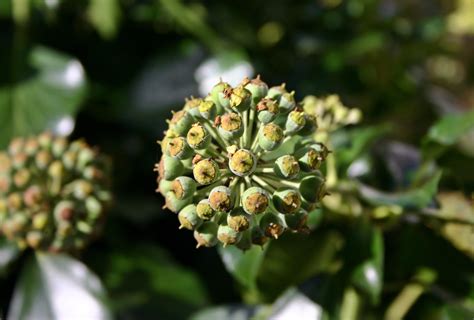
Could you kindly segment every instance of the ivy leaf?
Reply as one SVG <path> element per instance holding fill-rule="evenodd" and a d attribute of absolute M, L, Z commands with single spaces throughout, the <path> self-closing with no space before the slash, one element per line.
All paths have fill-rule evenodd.
<path fill-rule="evenodd" d="M 105 320 L 113 318 L 105 303 L 105 294 L 100 280 L 80 262 L 66 255 L 39 253 L 30 257 L 23 269 L 13 295 L 8 318 L 13 320 L 34 319 L 100 319 Z"/>
<path fill-rule="evenodd" d="M 76 113 L 85 95 L 86 89 L 85 72 L 80 62 L 74 58 L 45 47 L 34 47 L 27 56 L 27 65 L 25 70 L 17 70 L 18 76 L 16 82 L 0 85 L 0 128 L 2 128 L 0 136 L 0 148 L 4 148 L 13 136 L 21 136 L 38 133 L 46 129 L 55 129 L 61 120 Z"/>
<path fill-rule="evenodd" d="M 121 18 L 121 10 L 120 5 L 118 0 L 91 0 L 89 4 L 88 13 L 91 24 L 95 27 L 101 36 L 106 39 L 110 39 L 114 37 L 118 30 Z"/>
<path fill-rule="evenodd" d="M 5 239 L 0 238 L 0 276 L 4 275 L 6 273 L 7 269 L 12 262 L 19 256 L 21 252 L 17 246 L 13 243 L 10 242 Z"/>
<path fill-rule="evenodd" d="M 359 188 L 358 189 L 361 197 L 371 204 L 376 206 L 385 205 L 396 205 L 405 208 L 415 208 L 420 209 L 429 205 L 436 193 L 441 176 L 441 172 L 438 172 L 422 185 L 407 191 L 392 193 L 383 192 L 370 187 L 361 183 L 358 184 Z"/>

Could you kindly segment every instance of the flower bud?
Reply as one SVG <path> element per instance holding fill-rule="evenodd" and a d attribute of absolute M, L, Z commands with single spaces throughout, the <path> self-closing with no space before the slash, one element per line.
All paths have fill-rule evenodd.
<path fill-rule="evenodd" d="M 260 222 L 260 227 L 266 237 L 278 239 L 279 236 L 283 233 L 285 229 L 283 221 L 276 215 L 272 213 L 268 212 L 262 218 Z"/>
<path fill-rule="evenodd" d="M 206 99 L 206 100 L 201 101 L 200 105 L 199 106 L 199 115 L 204 118 L 209 120 L 215 118 L 217 110 L 215 103 L 211 100 Z"/>
<path fill-rule="evenodd" d="M 180 176 L 175 179 L 172 183 L 171 189 L 175 194 L 178 199 L 182 199 L 187 198 L 193 196 L 197 186 L 195 180 L 189 177 L 185 176 Z"/>
<path fill-rule="evenodd" d="M 269 238 L 267 237 L 259 226 L 253 226 L 250 231 L 252 245 L 253 244 L 261 246 L 262 246 L 267 242 Z"/>
<path fill-rule="evenodd" d="M 288 115 L 285 127 L 286 132 L 290 134 L 294 134 L 300 130 L 304 127 L 306 123 L 305 114 L 303 111 L 296 109 L 292 111 Z"/>
<path fill-rule="evenodd" d="M 260 101 L 256 107 L 258 113 L 258 117 L 259 121 L 265 124 L 270 122 L 274 120 L 277 115 L 278 115 L 279 111 L 278 103 L 274 100 L 266 98 L 261 100 Z"/>
<path fill-rule="evenodd" d="M 175 213 L 179 212 L 184 207 L 192 202 L 192 197 L 188 198 L 178 199 L 176 195 L 173 191 L 169 191 L 171 192 L 166 193 L 165 200 L 165 207 L 171 211 Z"/>
<path fill-rule="evenodd" d="M 286 179 L 290 179 L 290 180 L 296 177 L 300 171 L 300 168 L 297 160 L 291 155 L 285 155 L 280 157 L 275 161 L 274 170 L 275 174 L 280 177 Z"/>
<path fill-rule="evenodd" d="M 63 221 L 68 221 L 73 219 L 76 211 L 73 202 L 64 200 L 65 201 L 61 201 L 55 206 L 54 211 L 54 217 L 58 222 Z"/>
<path fill-rule="evenodd" d="M 183 164 L 177 159 L 170 157 L 166 155 L 163 155 L 157 167 L 155 167 L 155 171 L 158 171 L 160 180 L 163 179 L 167 180 L 171 180 L 183 174 L 184 170 Z"/>
<path fill-rule="evenodd" d="M 301 205 L 301 200 L 300 195 L 297 190 L 288 189 L 279 190 L 275 191 L 272 198 L 275 208 L 281 213 L 286 214 L 290 214 L 295 213 L 299 209 Z"/>
<path fill-rule="evenodd" d="M 275 149 L 282 143 L 284 136 L 283 130 L 277 125 L 273 123 L 269 123 L 264 125 L 262 129 L 258 135 L 258 142 L 260 147 L 266 151 L 270 151 Z"/>
<path fill-rule="evenodd" d="M 303 170 L 308 172 L 316 170 L 320 167 L 322 163 L 326 158 L 329 152 L 327 148 L 323 144 L 317 143 L 319 144 L 314 144 L 304 149 L 297 153 L 300 157 L 298 161 L 300 166 Z"/>
<path fill-rule="evenodd" d="M 208 220 L 212 219 L 215 215 L 215 211 L 212 208 L 208 199 L 203 199 L 197 204 L 196 208 L 196 212 L 199 218 L 203 220 Z"/>
<path fill-rule="evenodd" d="M 227 225 L 221 225 L 218 227 L 217 236 L 218 240 L 222 243 L 223 243 L 224 247 L 228 245 L 232 245 L 235 244 L 241 240 L 242 234 L 236 231 Z"/>
<path fill-rule="evenodd" d="M 188 144 L 191 148 L 199 150 L 206 149 L 209 145 L 211 141 L 211 137 L 205 128 L 199 123 L 196 123 L 192 125 L 187 134 L 186 140 Z"/>
<path fill-rule="evenodd" d="M 252 101 L 252 96 L 249 90 L 241 86 L 238 87 L 232 90 L 230 97 L 230 106 L 234 109 L 238 111 L 242 112 L 249 109 L 250 106 Z"/>
<path fill-rule="evenodd" d="M 228 109 L 230 108 L 230 95 L 232 91 L 232 87 L 227 83 L 221 81 L 216 85 L 213 88 L 210 93 L 211 98 L 217 106 L 220 106 L 221 108 Z"/>
<path fill-rule="evenodd" d="M 242 119 L 239 114 L 235 113 L 226 113 L 220 117 L 219 123 L 218 130 L 221 135 L 225 140 L 230 141 L 234 140 L 240 137 L 243 133 L 243 128 Z"/>
<path fill-rule="evenodd" d="M 178 217 L 180 223 L 180 227 L 178 228 L 185 228 L 189 230 L 193 230 L 199 226 L 202 222 L 200 218 L 197 216 L 196 207 L 194 204 L 191 204 L 185 207 L 179 212 Z"/>
<path fill-rule="evenodd" d="M 194 117 L 200 117 L 199 106 L 202 101 L 202 99 L 198 98 L 192 98 L 190 99 L 186 99 L 185 104 L 183 108 L 183 110 L 187 111 L 190 115 Z"/>
<path fill-rule="evenodd" d="M 196 249 L 202 246 L 207 247 L 212 247 L 216 245 L 218 241 L 217 236 L 217 231 L 218 227 L 216 223 L 207 221 L 208 222 L 204 222 L 199 226 L 198 226 L 194 232 L 194 238 L 196 239 L 197 243 Z"/>
<path fill-rule="evenodd" d="M 305 120 L 305 124 L 303 128 L 297 132 L 299 133 L 297 134 L 304 136 L 313 135 L 315 132 L 317 128 L 317 120 L 315 116 L 310 114 L 304 113 Z"/>
<path fill-rule="evenodd" d="M 214 160 L 210 159 L 203 159 L 196 164 L 193 169 L 193 174 L 194 178 L 199 184 L 204 185 L 208 185 L 214 182 L 218 179 L 220 175 L 219 166 Z"/>
<path fill-rule="evenodd" d="M 251 93 L 253 105 L 255 105 L 263 98 L 267 95 L 268 91 L 268 85 L 260 79 L 260 76 L 257 76 L 256 78 L 249 81 L 246 81 L 245 88 Z"/>
<path fill-rule="evenodd" d="M 297 212 L 297 213 L 289 215 L 285 215 L 284 220 L 285 218 L 285 222 L 288 227 L 289 228 L 296 231 L 301 231 L 306 232 L 307 227 L 308 213 L 304 211 L 301 210 Z"/>
<path fill-rule="evenodd" d="M 259 187 L 251 187 L 244 192 L 242 196 L 242 205 L 244 210 L 249 214 L 259 214 L 265 212 L 269 204 L 269 196 L 266 190 Z"/>
<path fill-rule="evenodd" d="M 285 84 L 281 84 L 283 85 L 271 87 L 268 91 L 267 96 L 268 98 L 277 100 L 278 101 L 283 94 L 288 93 L 285 87 Z"/>
<path fill-rule="evenodd" d="M 242 177 L 247 176 L 254 172 L 257 164 L 257 161 L 253 153 L 248 150 L 244 149 L 240 149 L 230 155 L 229 160 L 229 168 L 231 172 L 238 176 Z"/>
<path fill-rule="evenodd" d="M 170 129 L 171 129 L 179 135 L 184 135 L 189 129 L 193 123 L 194 121 L 193 117 L 186 111 L 184 110 L 180 110 L 182 111 L 174 112 L 170 122 Z"/>
<path fill-rule="evenodd" d="M 177 159 L 184 159 L 189 158 L 192 156 L 193 152 L 192 150 L 187 143 L 185 138 L 183 137 L 175 137 L 177 138 L 173 138 L 168 141 L 165 150 L 166 155 L 170 156 Z"/>
<path fill-rule="evenodd" d="M 231 190 L 227 187 L 223 186 L 219 186 L 214 188 L 213 188 L 210 193 L 208 199 L 209 199 L 209 203 L 212 209 L 218 212 L 227 212 L 231 210 L 232 206 L 232 199 Z"/>
<path fill-rule="evenodd" d="M 240 207 L 238 207 L 234 209 L 227 215 L 227 225 L 231 228 L 238 232 L 240 232 L 244 231 L 248 229 L 250 225 L 250 222 L 248 217 L 245 213 L 245 211 Z"/>
<path fill-rule="evenodd" d="M 279 105 L 280 111 L 281 113 L 285 114 L 289 112 L 295 108 L 296 104 L 294 96 L 294 92 L 290 92 L 292 93 L 283 93 L 280 98 L 279 101 Z"/>
<path fill-rule="evenodd" d="M 324 179 L 318 175 L 311 175 L 303 178 L 300 184 L 299 190 L 302 196 L 306 201 L 314 203 L 320 201 L 324 196 L 326 194 L 325 183 Z"/>

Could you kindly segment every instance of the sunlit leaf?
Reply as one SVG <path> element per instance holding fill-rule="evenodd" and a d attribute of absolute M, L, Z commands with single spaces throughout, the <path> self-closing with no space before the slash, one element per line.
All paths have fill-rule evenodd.
<path fill-rule="evenodd" d="M 90 20 L 93 25 L 97 30 L 102 37 L 108 39 L 113 38 L 116 34 L 118 30 L 120 22 L 121 16 L 121 11 L 120 4 L 118 0 L 90 0 L 88 11 L 89 16 Z"/>
<path fill-rule="evenodd" d="M 33 134 L 47 129 L 58 130 L 58 125 L 67 117 L 75 114 L 85 95 L 86 83 L 84 69 L 79 61 L 66 55 L 44 47 L 34 47 L 29 54 L 27 70 L 18 70 L 19 76 L 16 83 L 0 86 L 0 126 L 1 130 L 0 137 L 0 148 L 4 147 L 13 136 Z"/>
<path fill-rule="evenodd" d="M 99 319 L 104 320 L 113 318 L 105 303 L 105 294 L 99 279 L 93 274 L 80 262 L 66 255 L 39 253 L 30 258 L 22 271 L 14 292 L 9 312 L 8 319 L 16 320 L 39 319 Z"/>
<path fill-rule="evenodd" d="M 292 288 L 287 291 L 273 304 L 270 319 L 288 319 L 311 320 L 329 319 L 321 306 L 304 294 L 293 288 Z"/>
<path fill-rule="evenodd" d="M 226 306 L 221 306 L 205 309 L 195 314 L 190 317 L 191 320 L 224 320 L 222 319 L 231 320 L 244 320 L 253 319 L 256 313 L 258 308 L 249 306 L 241 305 L 228 305 Z"/>

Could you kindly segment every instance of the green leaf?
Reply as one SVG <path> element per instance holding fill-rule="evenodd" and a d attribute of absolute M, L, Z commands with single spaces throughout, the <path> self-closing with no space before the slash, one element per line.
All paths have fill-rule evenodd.
<path fill-rule="evenodd" d="M 66 255 L 39 253 L 29 258 L 21 274 L 13 295 L 8 318 L 17 320 L 28 319 L 110 319 L 113 318 L 105 303 L 105 294 L 99 279 L 93 274 L 80 262 Z"/>
<path fill-rule="evenodd" d="M 329 319 L 328 315 L 322 307 L 311 299 L 306 295 L 294 288 L 290 288 L 273 304 L 270 319 L 312 319 L 316 320 Z"/>
<path fill-rule="evenodd" d="M 256 315 L 258 308 L 242 305 L 230 305 L 226 306 L 222 306 L 210 308 L 205 309 L 196 313 L 189 318 L 192 320 L 224 320 L 222 319 L 231 320 L 241 320 L 256 319 L 255 315 Z"/>
<path fill-rule="evenodd" d="M 376 304 L 379 302 L 383 284 L 383 267 L 384 249 L 382 232 L 378 229 L 372 228 L 371 250 L 370 251 L 371 257 L 356 268 L 352 277 L 352 281 L 354 285 L 368 296 L 372 304 Z"/>
<path fill-rule="evenodd" d="M 443 153 L 446 149 L 448 147 L 460 142 L 469 131 L 474 129 L 474 111 L 461 114 L 454 114 L 445 116 L 441 119 L 429 129 L 428 133 L 423 142 L 423 153 L 428 157 L 436 157 Z"/>
<path fill-rule="evenodd" d="M 101 255 L 93 259 L 101 261 L 99 268 L 103 275 L 104 283 L 113 299 L 113 307 L 119 312 L 132 310 L 138 308 L 153 314 L 158 318 L 184 318 L 190 314 L 208 303 L 208 295 L 204 285 L 193 271 L 176 263 L 168 253 L 159 246 L 151 245 L 136 245 L 132 247 L 125 247 L 118 251 L 114 250 L 106 255 Z"/>
<path fill-rule="evenodd" d="M 219 253 L 226 268 L 236 279 L 240 284 L 249 289 L 252 289 L 256 287 L 256 281 L 257 275 L 265 254 L 265 250 L 257 246 L 254 246 L 250 249 L 244 252 L 236 247 L 230 246 L 225 248 L 221 247 L 219 249 Z"/>
<path fill-rule="evenodd" d="M 64 117 L 74 115 L 84 98 L 86 89 L 86 82 L 84 70 L 79 61 L 71 57 L 44 47 L 34 47 L 28 55 L 28 70 L 18 70 L 18 81 L 7 85 L 0 86 L 0 125 L 2 129 L 0 137 L 0 148 L 5 147 L 12 137 L 34 134 L 47 129 L 54 129 Z"/>
<path fill-rule="evenodd" d="M 106 39 L 110 39 L 114 37 L 117 33 L 120 24 L 121 16 L 122 15 L 120 5 L 118 0 L 90 0 L 88 11 L 89 17 L 91 23 L 97 30 L 102 37 Z"/>
<path fill-rule="evenodd" d="M 322 230 L 317 230 L 310 235 L 292 234 L 286 234 L 276 241 L 272 241 L 268 246 L 266 254 L 258 275 L 257 280 L 259 290 L 268 300 L 273 300 L 289 287 L 300 284 L 304 280 L 321 272 L 328 271 L 332 266 L 336 255 L 342 245 L 342 239 L 340 234 L 335 231 Z"/>
<path fill-rule="evenodd" d="M 381 125 L 377 126 L 374 126 L 349 130 L 340 130 L 334 133 L 331 140 L 335 150 L 333 150 L 339 166 L 344 170 L 355 160 L 365 152 L 376 140 L 381 138 L 386 133 L 390 130 L 390 126 L 386 125 Z"/>
<path fill-rule="evenodd" d="M 436 193 L 441 176 L 441 172 L 438 172 L 422 185 L 407 191 L 395 193 L 388 193 L 377 190 L 361 183 L 358 184 L 359 193 L 361 197 L 372 205 L 378 206 L 385 205 L 395 205 L 404 208 L 416 208 L 420 209 L 426 207 L 433 199 Z"/>
<path fill-rule="evenodd" d="M 6 274 L 8 268 L 11 263 L 19 256 L 21 252 L 17 246 L 13 243 L 10 242 L 3 238 L 0 238 L 0 277 Z"/>

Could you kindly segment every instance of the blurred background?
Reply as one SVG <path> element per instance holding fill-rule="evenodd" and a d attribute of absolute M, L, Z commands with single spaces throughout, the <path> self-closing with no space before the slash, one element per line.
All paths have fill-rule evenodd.
<path fill-rule="evenodd" d="M 195 243 L 191 232 L 178 232 L 178 221 L 174 215 L 162 209 L 163 199 L 155 193 L 156 183 L 153 166 L 160 156 L 156 140 L 161 138 L 172 109 L 180 109 L 186 97 L 205 95 L 220 77 L 234 85 L 244 77 L 259 74 L 270 86 L 286 82 L 287 88 L 296 90 L 298 100 L 309 94 L 320 96 L 337 93 L 346 106 L 361 108 L 364 115 L 363 126 L 387 124 L 390 129 L 384 136 L 384 142 L 398 140 L 406 152 L 419 145 L 433 123 L 443 116 L 474 110 L 474 0 L 281 0 L 277 1 L 89 0 L 2 0 L 0 4 L 0 148 L 4 148 L 13 136 L 35 133 L 48 128 L 59 134 L 84 138 L 112 158 L 114 167 L 113 184 L 115 202 L 102 237 L 93 243 L 80 258 L 102 280 L 111 299 L 111 307 L 120 319 L 182 319 L 211 306 L 272 303 L 286 287 L 270 288 L 258 300 L 241 294 L 241 287 L 227 271 L 216 249 L 194 250 Z M 440 156 L 437 163 L 445 169 L 444 189 L 460 190 L 469 195 L 474 189 L 474 138 L 471 133 L 460 146 Z M 445 240 L 422 231 L 398 236 L 387 242 L 386 252 L 410 266 L 412 255 L 401 255 L 413 243 L 434 243 L 433 247 L 416 248 L 412 250 L 434 250 L 427 254 L 435 260 L 450 257 L 458 264 L 450 272 L 457 272 L 457 267 L 472 271 L 472 259 L 454 251 Z M 6 310 L 16 278 L 14 271 L 8 278 L 1 280 L 0 309 Z M 415 318 L 437 303 L 437 298 L 428 298 L 410 316 Z M 474 292 L 472 284 L 456 283 L 451 291 L 461 295 Z M 440 256 L 436 252 L 444 245 L 447 251 Z M 242 309 L 241 320 L 246 318 L 248 309 Z M 408 273 L 394 276 L 409 278 Z M 391 154 L 383 148 L 385 158 Z"/>

